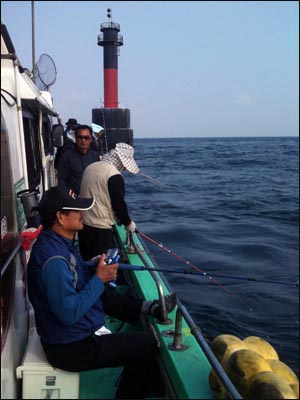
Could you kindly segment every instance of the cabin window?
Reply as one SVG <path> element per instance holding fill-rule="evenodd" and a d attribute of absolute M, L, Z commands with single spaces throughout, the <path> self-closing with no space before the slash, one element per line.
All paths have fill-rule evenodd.
<path fill-rule="evenodd" d="M 28 175 L 29 189 L 35 188 L 40 184 L 40 180 L 42 168 L 42 164 L 40 155 L 40 151 L 38 129 L 38 119 L 34 117 L 31 113 L 23 112 L 23 122 L 25 141 L 26 152 L 26 156 Z"/>
<path fill-rule="evenodd" d="M 45 155 L 53 155 L 54 153 L 54 149 L 52 139 L 50 121 L 48 116 L 43 117 L 42 128 L 42 133 L 43 141 L 44 145 Z"/>

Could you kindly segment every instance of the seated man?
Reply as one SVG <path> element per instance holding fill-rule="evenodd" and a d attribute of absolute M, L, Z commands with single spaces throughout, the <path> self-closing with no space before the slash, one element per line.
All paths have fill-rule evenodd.
<path fill-rule="evenodd" d="M 123 373 L 116 394 L 116 398 L 144 398 L 147 394 L 149 378 L 151 374 L 150 368 L 153 364 L 156 350 L 156 339 L 149 333 L 140 331 L 129 333 L 113 333 L 99 336 L 99 331 L 104 325 L 104 313 L 130 323 L 137 323 L 142 312 L 159 318 L 161 311 L 159 301 L 143 301 L 132 296 L 119 294 L 106 284 L 116 278 L 118 264 L 106 265 L 103 253 L 96 267 L 96 271 L 92 272 L 83 260 L 73 242 L 74 234 L 83 228 L 82 218 L 84 210 L 90 209 L 94 203 L 94 199 L 71 196 L 60 187 L 53 187 L 44 193 L 39 206 L 43 228 L 32 248 L 27 273 L 29 298 L 34 308 L 37 331 L 41 338 L 41 343 L 50 364 L 61 369 L 74 372 L 102 368 L 124 366 Z M 165 298 L 167 311 L 173 310 L 177 301 L 174 293 Z"/>

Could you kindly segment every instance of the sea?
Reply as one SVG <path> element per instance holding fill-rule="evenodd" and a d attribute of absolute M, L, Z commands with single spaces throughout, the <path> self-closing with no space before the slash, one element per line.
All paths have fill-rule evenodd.
<path fill-rule="evenodd" d="M 269 342 L 276 350 L 280 359 L 298 374 L 299 370 L 299 267 L 299 137 L 274 137 L 192 138 L 176 138 L 134 139 L 135 157 L 141 173 L 135 175 L 125 172 L 126 200 L 130 215 L 137 225 L 138 230 L 156 243 L 142 239 L 161 269 L 178 269 L 178 273 L 164 274 L 172 288 L 189 311 L 194 321 L 202 330 L 203 335 L 209 340 L 221 334 L 232 334 L 242 339 L 248 336 L 258 336 Z M 202 272 L 196 275 L 182 273 L 190 269 L 188 262 Z"/>

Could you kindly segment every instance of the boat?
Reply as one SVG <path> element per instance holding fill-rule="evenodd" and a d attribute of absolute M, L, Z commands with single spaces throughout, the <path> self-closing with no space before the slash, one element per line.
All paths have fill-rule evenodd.
<path fill-rule="evenodd" d="M 1 25 L 1 257 L 1 399 L 52 399 L 56 398 L 75 399 L 114 399 L 116 387 L 122 368 L 111 368 L 73 373 L 53 368 L 47 361 L 40 344 L 34 321 L 34 313 L 27 296 L 26 265 L 30 255 L 30 249 L 41 228 L 38 214 L 33 213 L 33 208 L 44 191 L 56 184 L 54 164 L 55 152 L 63 143 L 63 126 L 58 111 L 54 108 L 50 92 L 37 87 L 28 71 L 21 65 L 5 24 Z M 156 391 L 149 394 L 149 398 L 166 399 L 212 399 L 216 396 L 210 384 L 210 376 L 212 369 L 223 386 L 228 397 L 234 399 L 242 399 L 241 395 L 231 381 L 202 333 L 201 329 L 193 320 L 189 312 L 178 297 L 174 311 L 167 313 L 164 297 L 173 291 L 168 281 L 151 255 L 140 233 L 127 233 L 124 228 L 116 223 L 114 227 L 115 246 L 118 250 L 123 269 L 118 277 L 116 290 L 122 292 L 130 290 L 144 300 L 159 299 L 163 312 L 160 320 L 144 315 L 138 326 L 134 327 L 113 318 L 106 317 L 105 327 L 113 332 L 129 332 L 136 329 L 149 331 L 156 339 L 159 352 L 156 359 L 158 380 Z M 128 140 L 132 141 L 131 130 L 127 125 Z"/>
<path fill-rule="evenodd" d="M 39 224 L 38 215 L 31 211 L 32 206 L 39 200 L 37 195 L 55 184 L 54 155 L 56 145 L 62 145 L 63 128 L 60 122 L 59 115 L 53 106 L 52 99 L 49 91 L 41 91 L 34 83 L 28 70 L 23 68 L 17 56 L 15 49 L 5 25 L 1 23 L 1 397 L 15 399 L 18 395 L 19 382 L 16 377 L 16 366 L 21 363 L 28 341 L 28 333 L 32 322 L 29 318 L 29 306 L 26 285 L 26 264 L 28 256 L 22 247 L 23 240 L 18 235 L 27 228 L 35 229 Z M 55 135 L 55 125 L 57 129 Z"/>
<path fill-rule="evenodd" d="M 1 24 L 1 395 L 1 399 L 34 398 L 114 398 L 115 386 L 121 369 L 106 369 L 80 373 L 77 394 L 73 396 L 67 387 L 64 391 L 51 381 L 51 377 L 55 376 L 55 370 L 47 363 L 39 345 L 34 320 L 34 313 L 27 297 L 26 266 L 30 253 L 30 242 L 39 228 L 39 219 L 32 209 L 44 191 L 56 184 L 54 164 L 55 150 L 62 145 L 63 128 L 59 114 L 54 107 L 50 92 L 37 87 L 29 71 L 22 67 L 5 24 Z M 174 311 L 168 314 L 164 302 L 164 296 L 172 291 L 168 282 L 159 271 L 146 271 L 142 273 L 133 270 L 124 272 L 126 279 L 115 290 L 125 291 L 132 287 L 137 295 L 147 300 L 159 298 L 163 308 L 163 319 L 159 321 L 146 316 L 136 328 L 112 319 L 107 319 L 106 327 L 112 331 L 129 331 L 133 329 L 145 329 L 153 333 L 160 351 L 157 363 L 162 389 L 160 398 L 215 398 L 209 383 L 208 377 L 213 365 L 233 398 L 240 397 L 202 335 L 201 330 L 194 322 L 179 298 Z M 145 244 L 136 232 L 128 237 L 123 226 L 115 225 L 115 241 L 120 253 L 122 263 L 158 269 Z M 32 351 L 35 358 L 34 362 L 30 359 Z M 105 384 L 99 386 L 99 379 Z M 41 378 L 41 385 L 37 384 Z"/>

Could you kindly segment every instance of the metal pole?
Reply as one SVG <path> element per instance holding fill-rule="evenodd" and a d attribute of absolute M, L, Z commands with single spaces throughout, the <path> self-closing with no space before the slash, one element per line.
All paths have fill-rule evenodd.
<path fill-rule="evenodd" d="M 177 301 L 178 308 L 181 310 L 182 314 L 190 328 L 190 331 L 193 335 L 201 347 L 206 356 L 229 395 L 233 399 L 243 399 L 225 372 L 223 368 L 203 336 L 201 330 L 195 323 L 185 307 L 181 302 L 179 298 Z"/>
<path fill-rule="evenodd" d="M 35 81 L 34 73 L 35 71 L 35 29 L 34 12 L 34 1 L 32 0 L 31 3 L 31 7 L 32 25 L 32 69 L 33 81 Z"/>
<path fill-rule="evenodd" d="M 224 387 L 228 394 L 230 398 L 237 400 L 242 399 L 241 395 L 239 393 L 225 372 L 223 368 L 216 357 L 208 344 L 202 334 L 201 330 L 195 323 L 186 308 L 182 303 L 180 299 L 177 296 L 177 305 L 183 317 L 190 328 L 190 331 L 193 335 L 203 351 Z M 159 274 L 162 280 L 165 284 L 169 291 L 171 292 L 171 288 L 169 283 L 163 275 Z M 141 257 L 141 252 L 140 252 L 136 246 L 137 254 Z M 143 263 L 145 261 L 141 258 L 142 259 Z"/>

